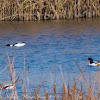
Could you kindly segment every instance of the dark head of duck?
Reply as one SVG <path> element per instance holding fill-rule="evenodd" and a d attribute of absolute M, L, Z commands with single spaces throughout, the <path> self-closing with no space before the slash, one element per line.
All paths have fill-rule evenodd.
<path fill-rule="evenodd" d="M 8 44 L 5 46 L 13 46 L 15 45 Z"/>
<path fill-rule="evenodd" d="M 93 59 L 92 58 L 88 58 L 88 59 L 90 62 L 90 64 L 93 63 Z"/>
<path fill-rule="evenodd" d="M 5 46 L 10 46 L 10 44 L 8 44 Z"/>

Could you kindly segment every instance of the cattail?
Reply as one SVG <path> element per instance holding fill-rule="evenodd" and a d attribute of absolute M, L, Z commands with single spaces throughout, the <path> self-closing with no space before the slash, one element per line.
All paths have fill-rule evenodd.
<path fill-rule="evenodd" d="M 44 20 L 57 19 L 55 20 L 62 19 L 70 19 L 84 17 L 96 17 L 100 16 L 100 11 L 99 7 L 100 3 L 99 0 L 89 0 L 85 1 L 81 0 L 48 0 L 44 1 L 46 0 L 41 1 L 33 0 L 0 0 L 0 20 Z"/>

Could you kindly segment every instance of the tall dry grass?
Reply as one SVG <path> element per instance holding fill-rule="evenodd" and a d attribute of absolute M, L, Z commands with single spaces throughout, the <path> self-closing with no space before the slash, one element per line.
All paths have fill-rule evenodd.
<path fill-rule="evenodd" d="M 100 16 L 100 0 L 0 0 L 0 20 L 52 20 L 57 19 L 55 20 L 62 19 L 70 19 L 84 17 L 86 18 L 91 17 L 95 17 Z"/>
<path fill-rule="evenodd" d="M 30 85 L 29 82 L 29 68 L 28 66 L 26 72 L 25 71 L 24 69 L 24 72 L 22 72 L 21 73 L 22 78 L 20 81 L 19 76 L 16 75 L 14 67 L 14 56 L 12 60 L 13 61 L 11 61 L 7 51 L 7 60 L 5 60 L 6 62 L 6 67 L 0 71 L 0 75 L 1 74 L 6 70 L 4 69 L 8 69 L 8 72 L 11 79 L 10 83 L 7 87 L 9 88 L 3 93 L 3 95 L 0 99 L 1 100 L 20 100 L 20 99 L 19 97 L 18 99 L 18 95 L 16 87 L 17 83 L 20 82 L 22 83 L 22 94 L 21 94 L 23 97 L 22 96 L 21 100 L 51 100 L 51 95 L 52 93 L 53 100 L 99 100 L 100 98 L 100 68 L 98 68 L 98 71 L 97 71 L 95 76 L 90 75 L 90 79 L 92 79 L 92 82 L 88 83 L 86 77 L 83 72 L 84 72 L 85 67 L 87 60 L 85 63 L 82 69 L 80 67 L 77 62 L 77 61 L 73 55 L 73 58 L 74 60 L 81 73 L 77 81 L 76 80 L 75 78 L 73 81 L 74 85 L 72 86 L 69 85 L 71 84 L 66 85 L 65 78 L 64 79 L 62 68 L 60 64 L 59 68 L 60 66 L 60 70 L 62 78 L 63 83 L 62 85 L 62 89 L 60 95 L 61 96 L 57 96 L 59 95 L 57 89 L 57 83 L 55 80 L 51 93 L 49 93 L 49 91 L 44 91 L 44 96 L 41 96 L 41 88 L 39 85 L 37 89 L 35 87 L 33 91 L 34 94 L 31 96 L 28 94 L 30 93 L 29 86 Z M 0 93 L 2 93 L 4 89 L 5 89 L 7 88 L 3 85 L 8 82 L 6 81 L 5 81 L 1 84 L 0 85 Z M 6 97 L 6 96 L 8 93 L 10 86 L 11 84 L 13 87 L 12 92 L 9 97 Z M 81 80 L 83 77 L 84 82 L 82 85 Z M 27 76 L 25 79 L 24 73 L 25 72 L 26 74 L 27 72 Z M 96 88 L 96 92 L 94 95 L 95 90 Z M 25 69 L 25 65 L 24 68 Z M 26 80 L 28 81 L 25 81 Z"/>

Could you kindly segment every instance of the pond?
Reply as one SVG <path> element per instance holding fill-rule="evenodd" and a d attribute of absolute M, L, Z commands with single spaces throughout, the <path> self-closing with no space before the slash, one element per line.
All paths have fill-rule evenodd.
<path fill-rule="evenodd" d="M 77 65 L 78 64 L 81 69 L 82 69 L 88 57 L 90 57 L 94 59 L 95 60 L 100 60 L 100 22 L 99 24 L 100 20 L 99 18 L 97 19 L 83 19 L 76 21 L 78 20 L 69 20 L 63 21 L 65 20 L 51 21 L 47 21 L 25 22 L 19 22 L 15 21 L 11 22 L 0 22 L 0 84 L 5 81 L 10 84 L 10 77 L 8 69 L 6 66 L 9 65 L 9 62 L 7 54 L 8 53 L 10 60 L 11 63 L 14 57 L 14 59 L 13 64 L 14 62 L 14 67 L 16 75 L 16 78 L 19 77 L 19 79 L 23 79 L 22 73 L 23 73 L 27 89 L 27 91 L 31 92 L 33 96 L 34 88 L 38 89 L 36 88 L 40 85 L 41 95 L 44 95 L 44 91 L 48 91 L 52 95 L 53 94 L 53 90 L 54 82 L 56 82 L 57 88 L 57 92 L 58 94 L 62 92 L 62 86 L 63 81 L 62 74 L 63 73 L 64 80 L 66 84 L 68 84 L 73 85 L 74 81 L 74 79 L 78 80 L 81 73 Z M 87 61 L 84 71 L 85 78 L 89 81 L 90 81 L 90 74 L 93 75 L 98 71 L 98 67 L 90 67 L 88 62 Z M 5 45 L 7 44 L 13 44 L 18 42 L 25 42 L 26 44 L 25 46 L 21 47 L 9 47 Z M 20 98 L 21 98 L 22 86 L 22 81 L 19 81 L 16 85 L 19 97 Z M 27 67 L 29 67 L 29 71 L 28 76 L 27 75 Z M 27 81 L 27 76 L 29 79 L 28 84 Z M 80 81 L 84 82 L 84 79 Z"/>

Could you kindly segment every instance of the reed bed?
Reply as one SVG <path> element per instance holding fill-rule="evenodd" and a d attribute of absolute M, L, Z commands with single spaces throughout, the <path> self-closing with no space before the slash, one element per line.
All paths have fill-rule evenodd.
<path fill-rule="evenodd" d="M 81 73 L 79 79 L 78 77 L 78 81 L 77 82 L 75 78 L 73 81 L 74 84 L 71 88 L 70 84 L 66 85 L 64 75 L 63 77 L 63 73 L 61 65 L 59 66 L 62 78 L 62 89 L 60 95 L 60 97 L 57 91 L 57 82 L 55 81 L 53 86 L 52 93 L 49 93 L 49 91 L 44 91 L 44 96 L 41 96 L 41 88 L 39 85 L 38 88 L 34 88 L 34 89 L 31 96 L 28 94 L 30 93 L 29 88 L 29 68 L 28 66 L 26 72 L 25 71 L 24 69 L 24 72 L 23 72 L 21 72 L 22 79 L 18 78 L 20 77 L 16 75 L 14 67 L 14 58 L 16 57 L 13 57 L 12 62 L 9 57 L 8 52 L 7 53 L 8 61 L 4 60 L 6 61 L 6 65 L 8 65 L 3 69 L 1 70 L 0 74 L 6 70 L 4 69 L 8 69 L 8 72 L 11 79 L 10 84 L 12 84 L 13 87 L 12 92 L 9 96 L 10 97 L 6 97 L 7 94 L 9 90 L 10 86 L 11 85 L 8 85 L 8 89 L 2 94 L 4 95 L 0 97 L 0 100 L 98 100 L 100 99 L 100 68 L 98 68 L 98 71 L 97 71 L 95 76 L 90 75 L 90 77 L 92 80 L 92 82 L 90 82 L 90 85 L 87 81 L 84 74 L 83 73 L 87 60 L 85 63 L 83 67 L 83 69 L 81 69 L 77 62 L 77 61 L 74 57 L 73 55 L 73 58 L 74 60 Z M 18 98 L 18 94 L 17 91 L 16 86 L 18 82 L 21 82 L 22 84 L 22 90 L 21 95 L 23 96 L 22 98 Z M 8 82 L 4 81 L 1 85 L 0 83 L 0 94 L 7 88 L 3 86 L 5 85 L 4 84 Z M 25 80 L 24 73 L 25 72 L 26 74 L 27 72 L 27 76 Z M 81 80 L 83 77 L 84 85 L 82 84 L 79 83 L 82 83 Z M 98 87 L 96 88 L 96 92 L 94 95 L 95 89 L 95 87 Z M 25 69 L 25 65 L 24 68 Z M 27 81 L 25 81 L 26 79 Z M 51 98 L 52 95 L 52 99 Z"/>
<path fill-rule="evenodd" d="M 81 18 L 96 17 L 100 16 L 100 0 L 0 0 L 0 20 L 17 20 L 17 21 L 21 20 L 25 21 L 23 20 L 53 20 L 64 19 L 68 19 Z"/>

